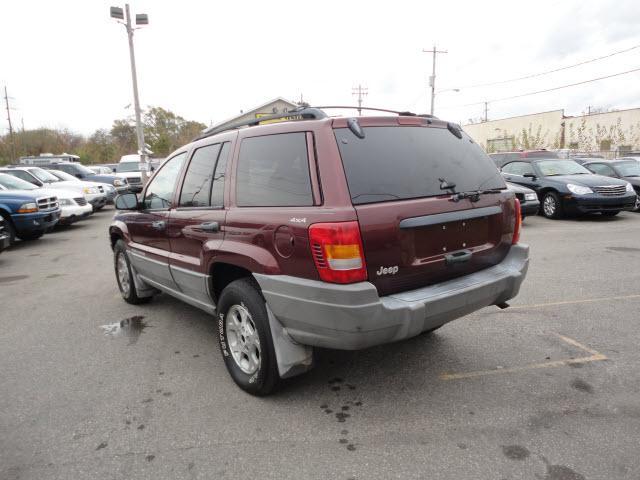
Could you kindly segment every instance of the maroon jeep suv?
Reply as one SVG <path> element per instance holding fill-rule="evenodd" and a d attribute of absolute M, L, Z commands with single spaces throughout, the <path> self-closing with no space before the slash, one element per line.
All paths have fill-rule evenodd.
<path fill-rule="evenodd" d="M 150 300 L 155 293 L 165 292 L 216 316 L 219 345 L 232 380 L 249 393 L 261 396 L 272 392 L 280 380 L 311 369 L 313 347 L 352 350 L 393 342 L 435 330 L 447 322 L 492 304 L 503 308 L 517 294 L 528 268 L 528 247 L 518 243 L 520 224 L 518 203 L 488 156 L 459 126 L 427 116 L 398 111 L 398 116 L 328 117 L 322 109 L 301 107 L 279 123 L 264 121 L 283 119 L 276 115 L 205 131 L 199 139 L 175 151 L 157 170 L 139 196 L 131 193 L 117 197 L 118 212 L 109 228 L 118 285 L 124 300 L 135 305 Z"/>

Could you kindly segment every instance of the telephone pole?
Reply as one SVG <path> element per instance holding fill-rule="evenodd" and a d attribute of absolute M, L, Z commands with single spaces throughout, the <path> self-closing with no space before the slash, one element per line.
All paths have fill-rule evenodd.
<path fill-rule="evenodd" d="M 10 114 L 9 99 L 7 92 L 7 88 L 5 85 L 4 90 L 4 96 L 7 114 L 7 118 L 9 127 L 9 133 L 11 141 L 11 163 L 15 162 L 16 158 L 16 152 L 15 141 Z"/>
<path fill-rule="evenodd" d="M 484 103 L 484 122 L 487 122 L 488 120 L 488 103 L 486 100 Z"/>
<path fill-rule="evenodd" d="M 430 111 L 431 115 L 434 115 L 435 90 L 436 66 L 436 57 L 438 53 L 448 53 L 448 50 L 438 50 L 435 44 L 431 50 L 427 50 L 423 49 L 423 53 L 432 53 L 433 57 L 432 64 L 432 74 L 429 79 L 429 85 L 431 89 L 431 98 Z"/>
<path fill-rule="evenodd" d="M 358 115 L 361 116 L 362 109 L 362 105 L 363 97 L 368 95 L 368 89 L 367 87 L 363 87 L 359 84 L 357 87 L 353 87 L 352 90 L 352 95 L 355 96 L 357 95 L 358 99 Z"/>

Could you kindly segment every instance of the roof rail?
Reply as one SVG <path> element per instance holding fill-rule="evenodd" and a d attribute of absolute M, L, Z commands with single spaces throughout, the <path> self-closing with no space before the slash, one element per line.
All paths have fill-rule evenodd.
<path fill-rule="evenodd" d="M 198 140 L 209 137 L 222 132 L 239 128 L 245 126 L 255 126 L 265 121 L 276 120 L 291 117 L 299 117 L 299 119 L 318 119 L 327 118 L 327 115 L 322 111 L 316 108 L 310 107 L 301 107 L 299 108 L 278 114 L 266 115 L 262 117 L 236 122 L 229 125 L 209 128 L 204 130 L 201 135 L 195 139 Z"/>
<path fill-rule="evenodd" d="M 418 114 L 408 111 L 398 111 L 386 109 L 368 107 L 350 106 L 318 106 L 313 108 L 322 109 L 349 109 L 362 110 L 383 112 L 396 114 L 400 116 L 415 116 L 427 118 L 437 118 L 433 115 L 427 114 Z"/>

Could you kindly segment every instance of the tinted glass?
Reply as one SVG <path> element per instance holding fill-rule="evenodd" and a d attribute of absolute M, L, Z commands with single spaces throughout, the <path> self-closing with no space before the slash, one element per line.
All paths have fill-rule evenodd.
<path fill-rule="evenodd" d="M 239 206 L 312 206 L 313 202 L 307 154 L 306 134 L 302 132 L 290 133 L 250 138 L 243 140 L 240 150 L 237 174 L 237 202 Z"/>
<path fill-rule="evenodd" d="M 195 151 L 189 164 L 181 192 L 179 205 L 182 207 L 206 207 L 210 206 L 210 197 L 211 185 L 217 158 L 220 148 L 220 143 L 199 148 Z"/>
<path fill-rule="evenodd" d="M 365 139 L 359 139 L 347 128 L 334 130 L 341 155 L 353 204 L 359 204 L 442 195 L 452 191 L 439 189 L 443 180 L 456 185 L 455 192 L 507 188 L 494 163 L 476 143 L 472 143 L 470 137 L 463 133 L 460 140 L 446 128 L 424 127 L 364 127 Z"/>
<path fill-rule="evenodd" d="M 129 172 L 135 172 L 140 171 L 139 164 L 139 162 L 125 162 L 117 164 L 116 168 L 116 172 L 118 173 Z"/>
<path fill-rule="evenodd" d="M 12 171 L 6 171 L 5 173 L 9 174 L 35 185 L 38 186 L 37 181 L 34 177 L 25 171 L 19 170 L 16 170 Z"/>
<path fill-rule="evenodd" d="M 615 174 L 615 173 L 612 168 L 606 165 L 602 164 L 590 164 L 587 168 L 593 172 L 597 174 L 608 176 L 611 176 Z"/>
<path fill-rule="evenodd" d="M 145 209 L 168 209 L 172 207 L 172 199 L 178 175 L 186 157 L 186 152 L 177 155 L 165 163 L 163 167 L 152 180 L 146 191 L 143 204 Z"/>
<path fill-rule="evenodd" d="M 218 160 L 215 172 L 211 193 L 211 206 L 218 207 L 224 206 L 224 188 L 226 168 L 230 149 L 230 142 L 225 142 L 222 147 Z"/>
<path fill-rule="evenodd" d="M 633 161 L 629 162 L 624 162 L 616 163 L 615 166 L 621 176 L 625 176 L 640 177 L 640 163 Z"/>
<path fill-rule="evenodd" d="M 537 166 L 543 176 L 569 175 L 578 174 L 592 174 L 589 170 L 572 160 L 553 160 L 549 161 L 540 161 L 536 163 Z"/>

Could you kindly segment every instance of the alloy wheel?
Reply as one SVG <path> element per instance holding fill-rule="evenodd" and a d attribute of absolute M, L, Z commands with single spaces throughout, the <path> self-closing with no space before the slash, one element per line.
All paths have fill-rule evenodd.
<path fill-rule="evenodd" d="M 226 333 L 229 349 L 235 362 L 244 373 L 250 375 L 256 372 L 260 366 L 261 353 L 259 336 L 250 313 L 244 305 L 233 304 L 229 309 L 226 315 Z"/>
<path fill-rule="evenodd" d="M 547 195 L 544 199 L 543 203 L 543 207 L 545 215 L 549 217 L 553 217 L 556 211 L 557 206 L 555 200 L 551 195 Z"/>
<path fill-rule="evenodd" d="M 128 297 L 130 293 L 130 284 L 129 271 L 124 252 L 119 252 L 116 263 L 118 282 L 123 296 Z"/>

